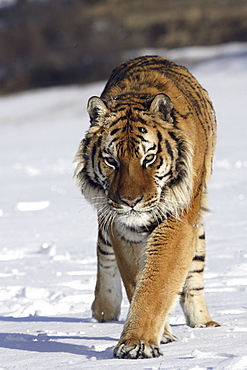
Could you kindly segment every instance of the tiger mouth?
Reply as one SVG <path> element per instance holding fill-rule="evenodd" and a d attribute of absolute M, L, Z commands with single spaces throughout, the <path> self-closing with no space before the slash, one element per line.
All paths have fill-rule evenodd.
<path fill-rule="evenodd" d="M 150 201 L 148 205 L 143 202 L 145 204 L 138 203 L 133 206 L 130 206 L 118 203 L 109 198 L 108 198 L 107 202 L 110 208 L 114 211 L 122 215 L 133 215 L 137 214 L 149 213 L 153 211 L 157 208 L 159 203 L 159 199 L 156 199 L 151 202 Z"/>
<path fill-rule="evenodd" d="M 110 208 L 122 216 L 124 215 L 129 216 L 133 216 L 137 215 L 138 216 L 142 214 L 146 214 L 151 213 L 157 208 L 157 205 L 147 207 L 143 207 L 139 208 L 131 207 L 126 208 L 121 205 L 118 207 L 111 205 L 110 204 Z"/>

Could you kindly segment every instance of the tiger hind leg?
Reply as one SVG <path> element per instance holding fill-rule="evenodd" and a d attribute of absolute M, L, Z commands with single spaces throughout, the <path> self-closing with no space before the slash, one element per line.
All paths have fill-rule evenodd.
<path fill-rule="evenodd" d="M 205 264 L 205 233 L 203 223 L 201 219 L 198 229 L 196 244 L 197 243 L 195 255 L 193 259 L 184 285 L 183 290 L 180 296 L 180 303 L 184 313 L 186 320 L 186 324 L 191 327 L 200 327 L 221 326 L 217 322 L 213 321 L 209 315 L 205 300 L 204 291 L 204 286 L 203 275 Z"/>
<path fill-rule="evenodd" d="M 94 301 L 92 305 L 92 315 L 96 320 L 100 322 L 111 321 L 115 321 L 119 319 L 122 298 L 121 283 L 120 273 L 118 268 L 113 249 L 109 241 L 107 241 L 107 234 L 104 235 L 102 230 L 98 234 L 97 255 L 98 264 L 97 267 L 97 278 L 95 290 L 95 297 Z"/>
<path fill-rule="evenodd" d="M 174 335 L 173 335 L 171 327 L 168 321 L 167 320 L 164 327 L 164 331 L 163 334 L 161 338 L 161 344 L 165 344 L 175 341 L 179 341 L 179 339 Z"/>

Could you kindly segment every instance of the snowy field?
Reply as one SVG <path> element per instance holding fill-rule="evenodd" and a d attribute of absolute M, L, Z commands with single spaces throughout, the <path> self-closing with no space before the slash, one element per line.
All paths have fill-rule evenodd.
<path fill-rule="evenodd" d="M 221 328 L 193 329 L 186 326 L 179 304 L 171 315 L 172 330 L 181 341 L 162 346 L 163 356 L 157 359 L 137 360 L 118 360 L 112 358 L 112 351 L 120 336 L 128 308 L 127 298 L 123 302 L 120 322 L 100 324 L 91 319 L 90 307 L 93 297 L 96 269 L 95 245 L 97 230 L 95 214 L 83 199 L 72 178 L 74 168 L 72 161 L 80 140 L 89 125 L 85 107 L 89 96 L 100 94 L 104 83 L 99 83 L 81 87 L 54 88 L 28 92 L 0 98 L 0 297 L 0 369 L 143 369 L 147 370 L 156 369 L 211 369 L 230 370 L 247 369 L 247 120 L 247 44 L 225 46 L 217 48 L 193 48 L 174 52 L 174 57 L 185 57 L 186 63 L 199 57 L 201 63 L 194 63 L 190 69 L 209 92 L 216 110 L 218 121 L 218 142 L 214 165 L 214 171 L 209 190 L 209 203 L 212 212 L 206 216 L 207 244 L 207 262 L 205 274 L 206 297 L 212 318 L 222 324 Z"/>

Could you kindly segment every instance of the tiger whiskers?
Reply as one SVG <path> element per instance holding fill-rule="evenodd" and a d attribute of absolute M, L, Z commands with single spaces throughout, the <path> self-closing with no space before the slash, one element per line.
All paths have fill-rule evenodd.
<path fill-rule="evenodd" d="M 157 212 L 160 219 L 159 221 L 162 221 L 167 218 L 167 210 L 163 210 L 159 204 L 156 209 L 156 213 Z"/>
<path fill-rule="evenodd" d="M 159 215 L 160 211 L 158 206 L 156 209 L 155 207 L 152 211 L 152 214 L 155 219 L 156 219 L 157 225 L 159 225 L 161 221 Z"/>
<path fill-rule="evenodd" d="M 180 217 L 181 212 L 185 209 L 186 206 L 185 203 L 179 201 L 175 199 L 168 199 L 167 197 L 160 197 L 160 199 L 161 201 L 159 206 L 163 209 L 165 213 L 172 215 L 177 219 L 181 218 Z M 175 194 L 174 197 L 175 198 Z"/>
<path fill-rule="evenodd" d="M 108 205 L 104 205 L 98 208 L 98 217 L 99 227 L 101 228 L 105 228 L 111 215 L 111 211 L 110 213 L 109 207 L 106 206 Z"/>
<path fill-rule="evenodd" d="M 98 209 L 99 205 L 100 207 L 101 205 L 106 203 L 106 198 L 102 196 L 103 197 L 95 196 L 97 197 L 92 197 L 90 201 L 93 206 Z"/>
<path fill-rule="evenodd" d="M 144 217 L 143 212 L 140 212 L 139 215 L 143 220 L 143 225 L 147 231 L 148 233 L 149 231 L 149 229 L 147 223 L 146 225 L 146 221 Z"/>
<path fill-rule="evenodd" d="M 101 204 L 98 208 L 98 218 L 99 228 L 101 228 L 107 231 L 110 229 L 113 234 L 114 232 L 113 226 L 114 222 L 114 221 L 117 215 L 117 212 L 109 207 L 108 203 L 103 203 L 105 204 Z"/>

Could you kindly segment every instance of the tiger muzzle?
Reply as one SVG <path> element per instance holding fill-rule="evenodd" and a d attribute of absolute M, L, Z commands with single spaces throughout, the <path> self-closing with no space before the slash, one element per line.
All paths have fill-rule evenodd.
<path fill-rule="evenodd" d="M 121 202 L 126 205 L 132 208 L 134 208 L 138 202 L 139 203 L 142 200 L 143 196 L 137 196 L 133 198 L 127 197 L 120 197 Z"/>

